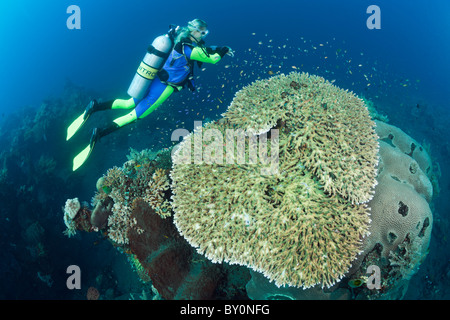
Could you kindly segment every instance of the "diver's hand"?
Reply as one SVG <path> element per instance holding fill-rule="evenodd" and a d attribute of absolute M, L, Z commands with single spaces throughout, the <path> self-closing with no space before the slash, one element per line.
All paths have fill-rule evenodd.
<path fill-rule="evenodd" d="M 234 52 L 231 48 L 227 46 L 222 46 L 224 47 L 218 47 L 217 46 L 216 51 L 221 57 L 222 58 L 226 55 L 234 56 Z"/>
<path fill-rule="evenodd" d="M 226 54 L 230 56 L 230 57 L 234 57 L 234 50 L 229 47 L 226 48 L 228 48 L 228 52 Z"/>

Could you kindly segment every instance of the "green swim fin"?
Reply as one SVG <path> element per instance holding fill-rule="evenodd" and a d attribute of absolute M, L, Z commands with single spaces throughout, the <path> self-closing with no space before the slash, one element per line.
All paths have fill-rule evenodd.
<path fill-rule="evenodd" d="M 91 137 L 90 144 L 85 147 L 73 160 L 73 171 L 77 170 L 80 166 L 84 164 L 84 163 L 90 155 L 98 139 L 100 139 L 101 135 L 99 134 L 99 130 L 98 128 L 94 128 L 93 132 Z"/>
<path fill-rule="evenodd" d="M 81 128 L 88 118 L 89 117 L 85 117 L 86 111 L 84 111 L 77 119 L 73 121 L 71 125 L 69 126 L 67 130 L 67 134 L 66 141 L 67 141 Z"/>
<path fill-rule="evenodd" d="M 77 170 L 87 159 L 91 153 L 92 150 L 91 145 L 89 145 L 82 150 L 73 160 L 73 171 Z"/>
<path fill-rule="evenodd" d="M 101 106 L 105 104 L 107 108 L 111 103 L 110 102 L 106 103 L 100 104 L 94 99 L 95 100 L 91 100 L 85 110 L 78 118 L 74 120 L 67 130 L 67 134 L 66 141 L 70 139 L 83 125 L 88 119 L 93 112 L 101 110 L 105 110 L 105 106 Z"/>

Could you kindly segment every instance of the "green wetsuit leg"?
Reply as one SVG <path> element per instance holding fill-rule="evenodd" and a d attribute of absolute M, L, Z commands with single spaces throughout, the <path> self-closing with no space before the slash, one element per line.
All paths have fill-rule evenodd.
<path fill-rule="evenodd" d="M 173 87 L 169 86 L 168 85 L 165 89 L 155 102 L 139 116 L 137 116 L 136 109 L 133 110 L 129 113 L 114 120 L 112 121 L 115 123 L 120 127 L 122 127 L 137 120 L 137 119 L 141 119 L 145 117 L 151 113 L 167 100 L 168 97 L 173 93 L 174 89 Z M 118 103 L 116 109 L 120 108 Z M 141 106 L 139 105 L 139 103 L 137 107 Z M 114 105 L 113 108 L 114 110 Z"/>
<path fill-rule="evenodd" d="M 127 100 L 122 99 L 118 99 L 114 100 L 113 105 L 112 103 L 111 109 L 131 109 L 135 107 L 135 103 L 134 98 L 131 98 Z"/>

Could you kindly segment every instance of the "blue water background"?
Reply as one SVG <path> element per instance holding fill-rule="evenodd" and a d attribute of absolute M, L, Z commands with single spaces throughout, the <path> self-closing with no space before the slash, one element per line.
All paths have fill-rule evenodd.
<path fill-rule="evenodd" d="M 198 16 L 208 22 L 211 32 L 207 39 L 208 43 L 227 44 L 239 51 L 248 49 L 250 34 L 255 31 L 257 38 L 263 40 L 263 35 L 267 34 L 277 42 L 282 43 L 289 39 L 292 46 L 302 47 L 301 35 L 317 44 L 335 38 L 342 48 L 350 51 L 356 58 L 362 51 L 368 60 L 377 60 L 380 65 L 388 65 L 392 75 L 421 80 L 421 93 L 438 105 L 448 105 L 449 98 L 445 93 L 449 83 L 450 23 L 446 14 L 450 8 L 450 3 L 443 1 L 322 1 L 225 1 L 213 4 L 209 1 L 171 1 L 169 5 L 154 1 L 149 2 L 131 0 L 124 4 L 120 1 L 47 1 L 7 0 L 0 3 L 0 36 L 2 49 L 0 54 L 1 112 L 8 112 L 25 104 L 38 105 L 43 98 L 60 94 L 66 79 L 87 87 L 92 87 L 106 95 L 125 91 L 147 44 L 156 36 L 166 31 L 169 22 L 181 25 Z M 366 26 L 367 6 L 377 4 L 381 9 L 381 30 L 368 30 Z M 70 4 L 77 4 L 81 10 L 81 30 L 69 30 L 66 26 L 67 15 L 66 10 Z"/>

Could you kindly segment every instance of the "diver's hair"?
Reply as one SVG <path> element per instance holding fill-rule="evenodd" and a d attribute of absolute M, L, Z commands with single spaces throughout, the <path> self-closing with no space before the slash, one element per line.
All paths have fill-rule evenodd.
<path fill-rule="evenodd" d="M 188 28 L 192 31 L 196 29 L 206 29 L 207 27 L 207 26 L 206 22 L 200 19 L 195 19 L 193 20 L 188 22 Z"/>
<path fill-rule="evenodd" d="M 175 43 L 181 42 L 183 39 L 188 38 L 189 38 L 190 34 L 190 29 L 189 31 L 188 27 L 182 27 L 177 33 L 175 40 Z"/>
<path fill-rule="evenodd" d="M 175 39 L 175 43 L 179 43 L 182 39 L 187 38 L 189 37 L 191 32 L 197 29 L 204 29 L 208 28 L 206 22 L 200 19 L 195 19 L 191 21 L 189 21 L 187 26 L 181 28 L 181 29 L 177 34 L 177 35 Z"/>

